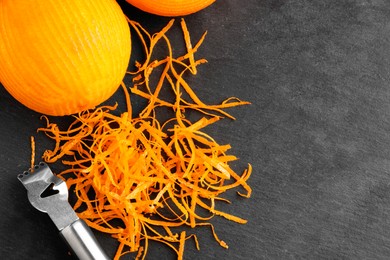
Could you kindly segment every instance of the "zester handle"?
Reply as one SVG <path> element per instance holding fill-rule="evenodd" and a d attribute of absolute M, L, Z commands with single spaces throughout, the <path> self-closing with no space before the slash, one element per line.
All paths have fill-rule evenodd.
<path fill-rule="evenodd" d="M 78 219 L 70 225 L 61 230 L 60 233 L 66 241 L 75 255 L 81 260 L 109 260 L 108 256 L 105 253 L 99 244 L 91 230 L 82 219 Z"/>

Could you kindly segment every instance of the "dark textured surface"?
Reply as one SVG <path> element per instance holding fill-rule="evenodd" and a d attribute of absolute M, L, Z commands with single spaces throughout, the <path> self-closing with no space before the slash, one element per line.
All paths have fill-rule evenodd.
<path fill-rule="evenodd" d="M 186 259 L 388 259 L 390 255 L 390 2 L 385 0 L 248 0 L 242 1 L 219 0 L 205 11 L 186 17 L 188 27 L 195 40 L 207 29 L 209 34 L 198 55 L 208 59 L 209 63 L 199 68 L 199 76 L 191 82 L 204 100 L 213 103 L 230 96 L 236 96 L 251 101 L 253 105 L 230 110 L 237 117 L 237 121 L 223 120 L 209 130 L 222 143 L 230 143 L 233 147 L 231 152 L 241 159 L 232 166 L 239 171 L 248 163 L 252 163 L 254 171 L 249 183 L 254 189 L 252 199 L 238 199 L 234 193 L 226 194 L 234 203 L 219 207 L 249 220 L 248 224 L 240 225 L 218 218 L 213 219 L 217 233 L 231 247 L 227 250 L 218 246 L 207 229 L 198 230 L 201 252 L 195 250 L 191 241 L 186 244 Z M 0 87 L 1 154 L 0 195 L 0 259 L 71 259 L 49 218 L 36 210 L 28 203 L 25 191 L 15 176 L 28 167 L 30 155 L 29 138 L 43 122 L 39 120 L 40 115 L 22 107 Z M 144 14 L 128 6 L 126 13 L 152 31 L 160 29 L 170 19 Z M 152 244 L 147 259 L 174 259 L 174 254 L 164 246 Z M 99 239 L 110 254 L 114 253 L 116 245 L 109 237 L 96 233 Z M 37 136 L 38 154 L 49 144 L 44 137 Z M 140 110 L 142 102 L 135 101 L 135 111 Z M 179 43 L 182 36 L 173 36 Z M 134 51 L 133 58 L 140 54 Z M 117 94 L 112 100 L 120 99 Z"/>

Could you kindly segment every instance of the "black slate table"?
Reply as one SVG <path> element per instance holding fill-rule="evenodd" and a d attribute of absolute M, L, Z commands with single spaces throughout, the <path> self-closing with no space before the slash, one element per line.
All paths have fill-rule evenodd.
<path fill-rule="evenodd" d="M 241 158 L 231 166 L 239 172 L 250 162 L 253 166 L 253 174 L 249 182 L 254 191 L 250 199 L 238 198 L 234 192 L 226 194 L 234 203 L 222 207 L 227 211 L 249 220 L 246 225 L 239 225 L 217 217 L 212 221 L 220 238 L 229 243 L 229 249 L 223 249 L 215 242 L 207 229 L 198 230 L 201 251 L 197 251 L 191 241 L 186 244 L 185 259 L 386 259 L 390 257 L 390 2 L 377 0 L 217 0 L 215 4 L 200 12 L 185 18 L 193 38 L 197 39 L 206 29 L 209 33 L 197 56 L 205 57 L 209 62 L 199 68 L 199 74 L 193 82 L 199 95 L 210 104 L 234 95 L 253 104 L 229 110 L 238 119 L 234 121 L 224 119 L 209 130 L 222 143 L 231 143 L 231 153 Z M 36 134 L 36 129 L 44 124 L 40 119 L 40 115 L 18 104 L 1 86 L 0 91 L 0 259 L 73 259 L 48 216 L 37 211 L 28 203 L 25 190 L 15 176 L 29 167 L 31 134 L 37 136 L 37 155 L 50 145 L 45 138 Z M 121 2 L 126 14 L 143 25 L 152 33 L 162 28 L 170 19 L 146 14 Z M 173 251 L 159 244 L 151 244 L 147 259 L 175 259 Z M 108 254 L 113 255 L 118 244 L 108 236 L 95 232 Z M 134 100 L 134 112 L 139 112 L 143 103 Z M 140 51 L 134 50 L 132 59 L 140 55 Z M 109 102 L 120 100 L 117 94 Z"/>

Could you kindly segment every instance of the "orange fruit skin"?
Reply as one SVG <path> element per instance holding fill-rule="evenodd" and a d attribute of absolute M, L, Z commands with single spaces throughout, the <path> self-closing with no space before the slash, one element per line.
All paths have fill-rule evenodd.
<path fill-rule="evenodd" d="M 162 16 L 182 16 L 191 14 L 199 11 L 207 7 L 216 1 L 214 0 L 125 0 L 130 4 L 146 12 Z"/>
<path fill-rule="evenodd" d="M 113 0 L 101 0 L 97 1 L 83 0 L 0 0 L 0 81 L 10 94 L 17 100 L 29 108 L 43 114 L 57 116 L 73 114 L 95 107 L 109 98 L 118 88 L 126 72 L 130 58 L 131 46 L 130 30 L 126 18 L 118 4 Z"/>

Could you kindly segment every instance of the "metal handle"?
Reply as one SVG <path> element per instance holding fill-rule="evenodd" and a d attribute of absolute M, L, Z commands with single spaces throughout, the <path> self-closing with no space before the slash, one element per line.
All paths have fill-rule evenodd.
<path fill-rule="evenodd" d="M 99 244 L 91 230 L 82 219 L 78 219 L 70 225 L 61 230 L 60 233 L 77 257 L 81 260 L 109 260 L 108 256 L 105 253 Z"/>

